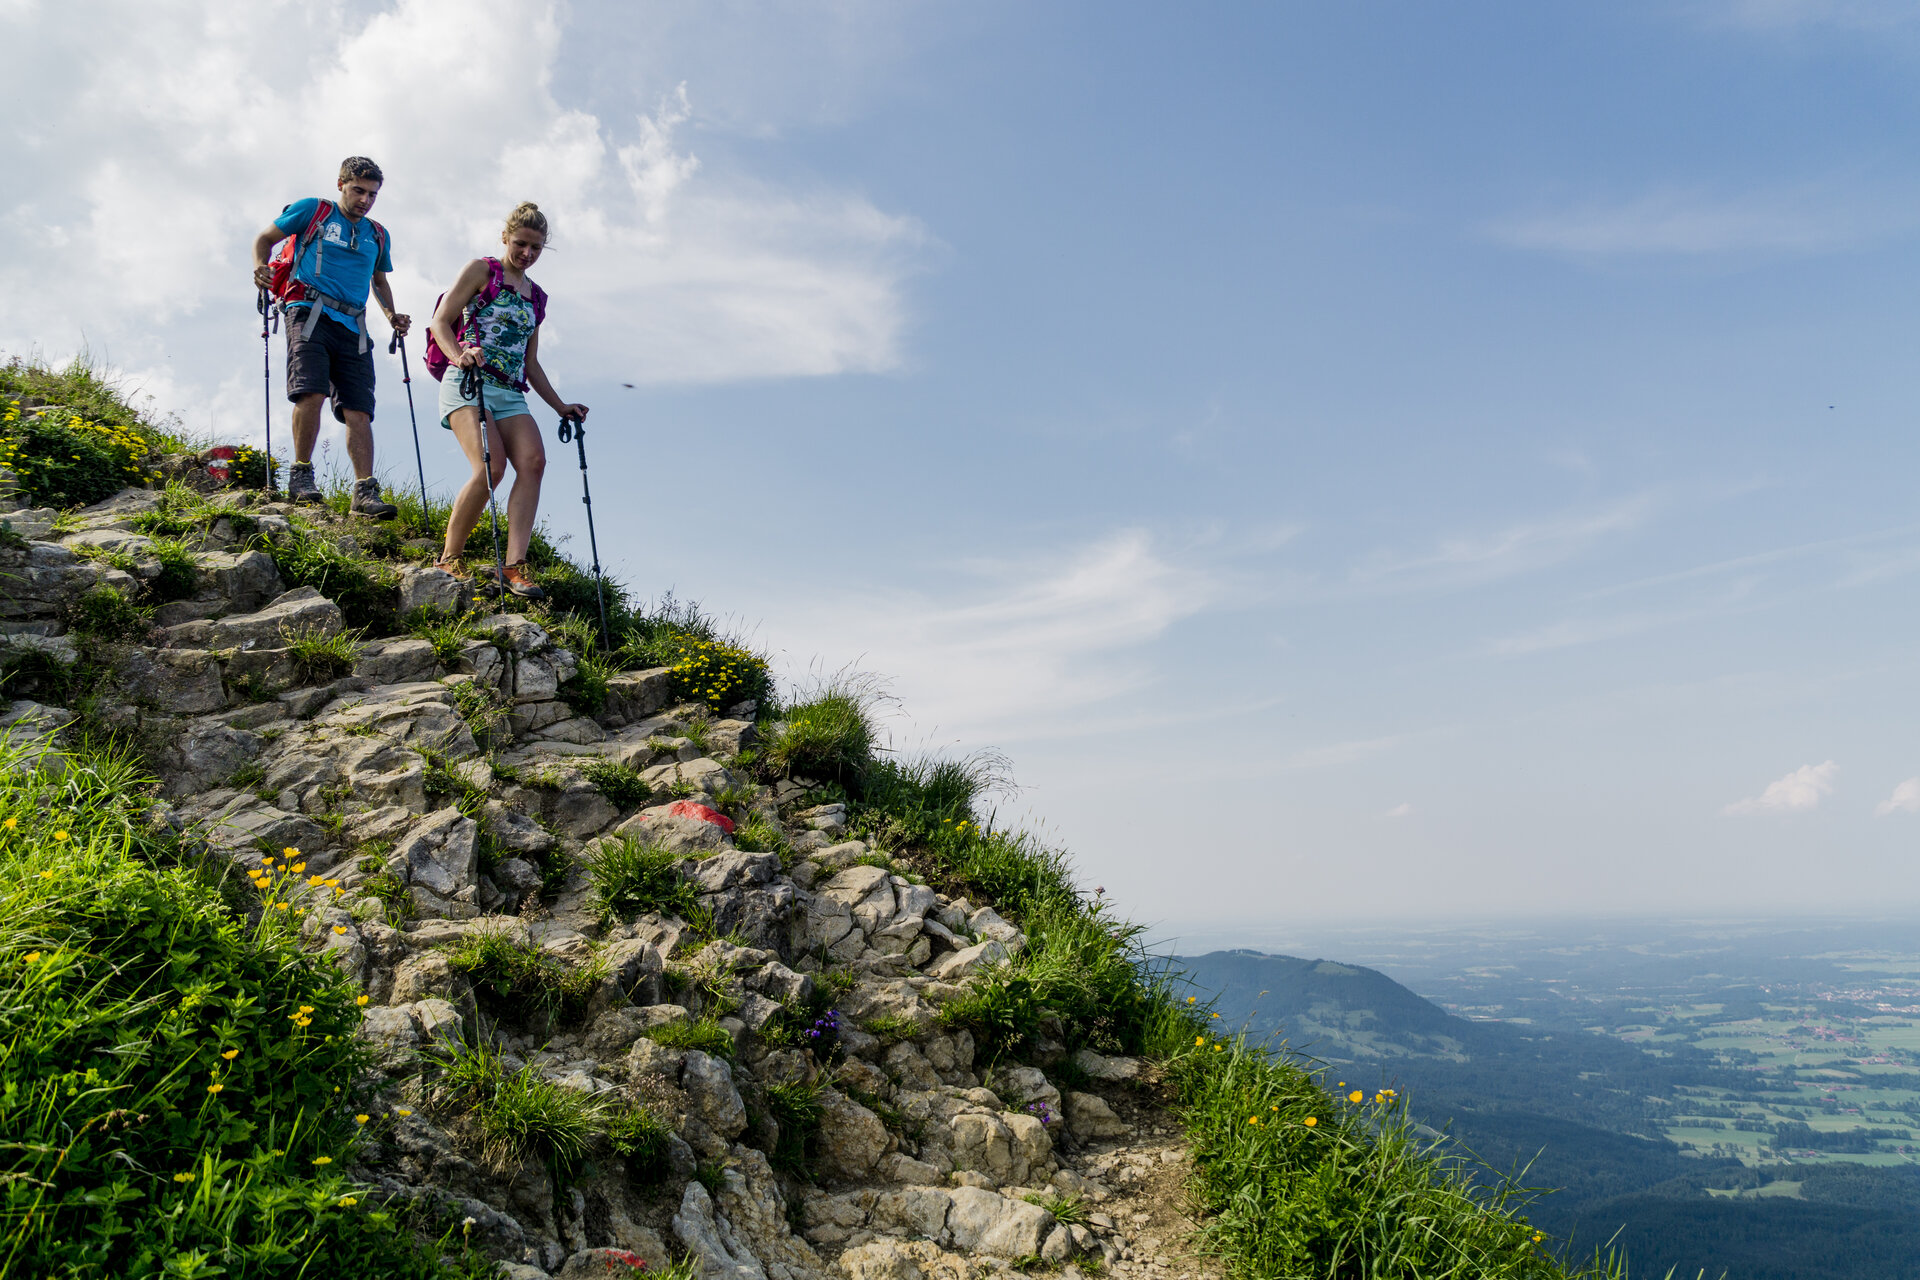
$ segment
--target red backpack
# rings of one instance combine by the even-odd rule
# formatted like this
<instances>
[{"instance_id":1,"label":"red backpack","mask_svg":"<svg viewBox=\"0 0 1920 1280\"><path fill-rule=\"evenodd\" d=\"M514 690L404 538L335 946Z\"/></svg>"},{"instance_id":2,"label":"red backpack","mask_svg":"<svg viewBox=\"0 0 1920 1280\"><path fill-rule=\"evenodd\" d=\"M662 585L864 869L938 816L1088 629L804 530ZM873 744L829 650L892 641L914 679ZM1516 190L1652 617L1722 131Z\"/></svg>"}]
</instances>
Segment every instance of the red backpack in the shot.
<instances>
[{"instance_id":1,"label":"red backpack","mask_svg":"<svg viewBox=\"0 0 1920 1280\"><path fill-rule=\"evenodd\" d=\"M488 257L489 279L464 311L462 324L455 337L464 338L476 315L495 299L505 286L503 268L498 258ZM441 349L429 328L424 360L427 371L436 381L443 380L445 373L452 365L452 358ZM529 280L531 291L530 301L534 310L536 327L543 322L547 296L541 287ZM530 388L523 380L513 384L517 390L524 392ZM436 301L434 311L436 315L445 296L444 292Z\"/></svg>"},{"instance_id":2,"label":"red backpack","mask_svg":"<svg viewBox=\"0 0 1920 1280\"><path fill-rule=\"evenodd\" d=\"M300 233L280 241L270 259L271 284L270 289L272 296L284 305L308 300L310 288L295 278L295 266L311 244L315 242L321 229L335 210L335 204L325 199L320 199L307 227ZM371 219L367 219L376 239L376 264L386 249L386 235L383 225ZM319 273L323 247L315 257L315 275Z\"/></svg>"}]
</instances>

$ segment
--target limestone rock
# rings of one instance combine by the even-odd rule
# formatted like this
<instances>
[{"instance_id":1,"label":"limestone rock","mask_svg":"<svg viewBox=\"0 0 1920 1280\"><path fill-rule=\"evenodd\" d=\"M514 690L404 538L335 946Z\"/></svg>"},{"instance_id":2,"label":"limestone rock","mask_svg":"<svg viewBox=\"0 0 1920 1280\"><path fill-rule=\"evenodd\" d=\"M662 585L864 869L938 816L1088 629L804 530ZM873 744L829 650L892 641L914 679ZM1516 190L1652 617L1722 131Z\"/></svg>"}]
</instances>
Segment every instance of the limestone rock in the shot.
<instances>
[{"instance_id":1,"label":"limestone rock","mask_svg":"<svg viewBox=\"0 0 1920 1280\"><path fill-rule=\"evenodd\" d=\"M222 668L210 653L200 650L153 650L138 648L131 650L114 674L118 691L125 699L165 711L188 715L199 715L223 709L227 704Z\"/></svg>"},{"instance_id":2,"label":"limestone rock","mask_svg":"<svg viewBox=\"0 0 1920 1280\"><path fill-rule=\"evenodd\" d=\"M726 1137L734 1137L746 1128L747 1118L744 1102L734 1084L731 1068L725 1060L697 1050L687 1050L679 1084L685 1090L696 1113L716 1132Z\"/></svg>"},{"instance_id":3,"label":"limestone rock","mask_svg":"<svg viewBox=\"0 0 1920 1280\"><path fill-rule=\"evenodd\" d=\"M29 542L26 548L0 547L0 574L5 574L6 590L0 592L0 622L58 617L84 593L97 585L112 586L131 597L137 594L138 584L130 574L78 559L70 549L49 542Z\"/></svg>"},{"instance_id":4,"label":"limestone rock","mask_svg":"<svg viewBox=\"0 0 1920 1280\"><path fill-rule=\"evenodd\" d=\"M969 977L995 965L1005 962L1009 957L1005 944L995 938L943 956L928 968L929 976L950 981Z\"/></svg>"},{"instance_id":5,"label":"limestone rock","mask_svg":"<svg viewBox=\"0 0 1920 1280\"><path fill-rule=\"evenodd\" d=\"M1046 1237L1055 1224L1053 1215L1040 1206L1007 1198L992 1192L970 1187L957 1187L951 1192L952 1206L948 1216L948 1228L954 1245L974 1252L1009 1257L1038 1255Z\"/></svg>"},{"instance_id":6,"label":"limestone rock","mask_svg":"<svg viewBox=\"0 0 1920 1280\"><path fill-rule=\"evenodd\" d=\"M1141 1073L1142 1065L1139 1059L1127 1057L1106 1057L1090 1049L1082 1048L1073 1055L1072 1062L1090 1078L1108 1082L1123 1082L1138 1079Z\"/></svg>"},{"instance_id":7,"label":"limestone rock","mask_svg":"<svg viewBox=\"0 0 1920 1280\"><path fill-rule=\"evenodd\" d=\"M822 1171L832 1177L855 1179L865 1176L885 1153L891 1137L875 1113L832 1088L822 1089L819 1099L823 1111L819 1137Z\"/></svg>"},{"instance_id":8,"label":"limestone rock","mask_svg":"<svg viewBox=\"0 0 1920 1280\"><path fill-rule=\"evenodd\" d=\"M552 848L555 838L531 818L497 801L488 801L483 811L489 829L497 847L506 852L518 855L542 856ZM537 887L537 880L526 888Z\"/></svg>"},{"instance_id":9,"label":"limestone rock","mask_svg":"<svg viewBox=\"0 0 1920 1280\"><path fill-rule=\"evenodd\" d=\"M667 706L671 701L672 673L668 667L625 673L610 678L606 702L599 718L601 723L611 728L618 728L641 721Z\"/></svg>"},{"instance_id":10,"label":"limestone rock","mask_svg":"<svg viewBox=\"0 0 1920 1280\"><path fill-rule=\"evenodd\" d=\"M676 854L684 855L724 849L728 846L728 838L722 829L716 825L699 819L665 814L650 816L644 811L626 820L614 828L613 835L633 838Z\"/></svg>"},{"instance_id":11,"label":"limestone rock","mask_svg":"<svg viewBox=\"0 0 1920 1280\"><path fill-rule=\"evenodd\" d=\"M360 648L354 663L353 674L374 684L394 684L432 680L438 672L438 663L432 643L424 639L401 638L367 643Z\"/></svg>"},{"instance_id":12,"label":"limestone rock","mask_svg":"<svg viewBox=\"0 0 1920 1280\"><path fill-rule=\"evenodd\" d=\"M423 916L471 917L478 914L478 871L477 825L450 806L426 817L409 832L389 855L389 865L400 868L414 895L417 907Z\"/></svg>"},{"instance_id":13,"label":"limestone rock","mask_svg":"<svg viewBox=\"0 0 1920 1280\"><path fill-rule=\"evenodd\" d=\"M279 648L287 635L333 635L344 629L344 618L338 606L311 586L303 586L281 594L257 612L233 615L218 619L193 621L166 628L162 633L163 643L170 648L224 649L231 648Z\"/></svg>"},{"instance_id":14,"label":"limestone rock","mask_svg":"<svg viewBox=\"0 0 1920 1280\"><path fill-rule=\"evenodd\" d=\"M465 613L471 608L473 595L471 584L462 582L446 571L434 567L410 566L400 570L398 588L400 613L405 614L418 608L434 608L456 616Z\"/></svg>"},{"instance_id":15,"label":"limestone rock","mask_svg":"<svg viewBox=\"0 0 1920 1280\"><path fill-rule=\"evenodd\" d=\"M700 1258L702 1280L766 1280L766 1272L759 1260L735 1237L730 1225L717 1222L713 1203L704 1186L696 1181L687 1185L679 1209L672 1218L672 1230L689 1253Z\"/></svg>"},{"instance_id":16,"label":"limestone rock","mask_svg":"<svg viewBox=\"0 0 1920 1280\"><path fill-rule=\"evenodd\" d=\"M1072 1091L1065 1096L1065 1113L1068 1126L1074 1137L1083 1141L1123 1136L1131 1132L1131 1127L1118 1117L1105 1100L1091 1093Z\"/></svg>"}]
</instances>

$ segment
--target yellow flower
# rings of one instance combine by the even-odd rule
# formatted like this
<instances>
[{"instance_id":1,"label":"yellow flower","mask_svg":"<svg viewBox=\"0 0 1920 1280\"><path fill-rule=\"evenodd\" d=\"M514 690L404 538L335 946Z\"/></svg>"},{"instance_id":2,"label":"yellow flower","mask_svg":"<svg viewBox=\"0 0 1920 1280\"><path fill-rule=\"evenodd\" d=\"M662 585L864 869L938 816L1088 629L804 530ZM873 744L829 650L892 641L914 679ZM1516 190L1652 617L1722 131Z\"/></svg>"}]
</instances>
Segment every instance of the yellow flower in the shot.
<instances>
[{"instance_id":1,"label":"yellow flower","mask_svg":"<svg viewBox=\"0 0 1920 1280\"><path fill-rule=\"evenodd\" d=\"M336 935L344 935L347 931L346 927L341 925L332 926L332 932Z\"/></svg>"},{"instance_id":2,"label":"yellow flower","mask_svg":"<svg viewBox=\"0 0 1920 1280\"><path fill-rule=\"evenodd\" d=\"M224 1085L217 1081L207 1086L207 1091L211 1094L217 1094L224 1090Z\"/></svg>"},{"instance_id":3,"label":"yellow flower","mask_svg":"<svg viewBox=\"0 0 1920 1280\"><path fill-rule=\"evenodd\" d=\"M220 1056L225 1060L232 1061L241 1051L237 1048L224 1051Z\"/></svg>"},{"instance_id":4,"label":"yellow flower","mask_svg":"<svg viewBox=\"0 0 1920 1280\"><path fill-rule=\"evenodd\" d=\"M395 1108L395 1114L405 1117L413 1114L412 1109L402 1108Z\"/></svg>"},{"instance_id":5,"label":"yellow flower","mask_svg":"<svg viewBox=\"0 0 1920 1280\"><path fill-rule=\"evenodd\" d=\"M305 862L299 862L291 865L290 869L293 873L298 874L305 871Z\"/></svg>"},{"instance_id":6,"label":"yellow flower","mask_svg":"<svg viewBox=\"0 0 1920 1280\"><path fill-rule=\"evenodd\" d=\"M39 873L39 878L49 880L55 878L55 873L50 870Z\"/></svg>"},{"instance_id":7,"label":"yellow flower","mask_svg":"<svg viewBox=\"0 0 1920 1280\"><path fill-rule=\"evenodd\" d=\"M275 909L285 911L289 909L290 903L285 901L281 901L274 904Z\"/></svg>"},{"instance_id":8,"label":"yellow flower","mask_svg":"<svg viewBox=\"0 0 1920 1280\"><path fill-rule=\"evenodd\" d=\"M338 1207L352 1207L357 1204L357 1198L350 1196L343 1196L337 1203Z\"/></svg>"},{"instance_id":9,"label":"yellow flower","mask_svg":"<svg viewBox=\"0 0 1920 1280\"><path fill-rule=\"evenodd\" d=\"M1214 1019L1218 1019L1221 1015L1217 1012L1211 1013L1210 1017Z\"/></svg>"},{"instance_id":10,"label":"yellow flower","mask_svg":"<svg viewBox=\"0 0 1920 1280\"><path fill-rule=\"evenodd\" d=\"M17 828L17 818L13 817L8 817L0 825L9 831L13 830Z\"/></svg>"},{"instance_id":11,"label":"yellow flower","mask_svg":"<svg viewBox=\"0 0 1920 1280\"><path fill-rule=\"evenodd\" d=\"M192 1183L195 1179L196 1175L190 1172L182 1172L173 1175L173 1180L177 1183Z\"/></svg>"},{"instance_id":12,"label":"yellow flower","mask_svg":"<svg viewBox=\"0 0 1920 1280\"><path fill-rule=\"evenodd\" d=\"M69 831L62 829L53 832L53 838L58 842L63 842L69 839Z\"/></svg>"},{"instance_id":13,"label":"yellow flower","mask_svg":"<svg viewBox=\"0 0 1920 1280\"><path fill-rule=\"evenodd\" d=\"M283 848L283 855L289 858L296 858L300 856L300 851L295 847L287 846Z\"/></svg>"},{"instance_id":14,"label":"yellow flower","mask_svg":"<svg viewBox=\"0 0 1920 1280\"><path fill-rule=\"evenodd\" d=\"M32 964L39 962L42 957L42 953L38 951L34 951L26 954L24 958L27 964Z\"/></svg>"},{"instance_id":15,"label":"yellow flower","mask_svg":"<svg viewBox=\"0 0 1920 1280\"><path fill-rule=\"evenodd\" d=\"M369 1003L369 996L363 994L357 997L355 1002L357 1006L363 1007Z\"/></svg>"},{"instance_id":16,"label":"yellow flower","mask_svg":"<svg viewBox=\"0 0 1920 1280\"><path fill-rule=\"evenodd\" d=\"M370 1117L366 1113L358 1114L354 1117L356 1124L363 1125L367 1123Z\"/></svg>"},{"instance_id":17,"label":"yellow flower","mask_svg":"<svg viewBox=\"0 0 1920 1280\"><path fill-rule=\"evenodd\" d=\"M1364 1092L1359 1090L1354 1090L1348 1096L1348 1100L1352 1103L1358 1104L1364 1100Z\"/></svg>"},{"instance_id":18,"label":"yellow flower","mask_svg":"<svg viewBox=\"0 0 1920 1280\"><path fill-rule=\"evenodd\" d=\"M323 1155L313 1159L311 1163L317 1166L324 1166L332 1163L332 1157Z\"/></svg>"},{"instance_id":19,"label":"yellow flower","mask_svg":"<svg viewBox=\"0 0 1920 1280\"><path fill-rule=\"evenodd\" d=\"M1196 1036L1195 1046L1198 1047L1204 1044L1205 1040L1204 1036Z\"/></svg>"},{"instance_id":20,"label":"yellow flower","mask_svg":"<svg viewBox=\"0 0 1920 1280\"><path fill-rule=\"evenodd\" d=\"M302 1016L297 1017L293 1020L296 1026L303 1028L311 1025L312 1019L309 1017Z\"/></svg>"},{"instance_id":21,"label":"yellow flower","mask_svg":"<svg viewBox=\"0 0 1920 1280\"><path fill-rule=\"evenodd\" d=\"M1220 1043L1216 1042L1213 1046L1213 1050L1216 1052L1221 1052L1223 1047Z\"/></svg>"},{"instance_id":22,"label":"yellow flower","mask_svg":"<svg viewBox=\"0 0 1920 1280\"><path fill-rule=\"evenodd\" d=\"M1258 1115L1248 1117L1248 1123L1256 1126L1260 1123Z\"/></svg>"},{"instance_id":23,"label":"yellow flower","mask_svg":"<svg viewBox=\"0 0 1920 1280\"><path fill-rule=\"evenodd\" d=\"M1318 1122L1317 1117L1309 1116L1302 1121L1303 1125L1310 1128L1317 1126Z\"/></svg>"}]
</instances>

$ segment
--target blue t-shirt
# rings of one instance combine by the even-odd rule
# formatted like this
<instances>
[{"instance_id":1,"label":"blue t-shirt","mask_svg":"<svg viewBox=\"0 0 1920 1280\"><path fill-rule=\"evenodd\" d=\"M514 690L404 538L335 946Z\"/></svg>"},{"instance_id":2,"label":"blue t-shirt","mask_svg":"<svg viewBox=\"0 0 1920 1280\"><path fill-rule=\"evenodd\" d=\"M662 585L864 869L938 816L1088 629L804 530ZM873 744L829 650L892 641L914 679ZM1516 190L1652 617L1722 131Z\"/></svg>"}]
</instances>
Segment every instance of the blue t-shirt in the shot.
<instances>
[{"instance_id":1,"label":"blue t-shirt","mask_svg":"<svg viewBox=\"0 0 1920 1280\"><path fill-rule=\"evenodd\" d=\"M391 273L390 244L381 243L386 237L376 236L370 219L351 220L336 206L294 266L294 278L311 288L351 304L365 305L374 273ZM273 225L285 234L297 236L304 232L321 202L313 197L290 203ZM351 330L358 331L360 321L329 306L323 311Z\"/></svg>"}]
</instances>

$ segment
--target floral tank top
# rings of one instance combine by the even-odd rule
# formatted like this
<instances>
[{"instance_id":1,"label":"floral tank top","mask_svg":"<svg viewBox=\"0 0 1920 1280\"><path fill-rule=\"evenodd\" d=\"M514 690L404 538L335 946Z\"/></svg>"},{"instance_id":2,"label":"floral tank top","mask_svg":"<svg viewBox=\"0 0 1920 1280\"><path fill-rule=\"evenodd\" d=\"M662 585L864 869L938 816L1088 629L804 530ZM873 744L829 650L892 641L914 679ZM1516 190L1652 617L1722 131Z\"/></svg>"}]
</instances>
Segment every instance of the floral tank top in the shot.
<instances>
[{"instance_id":1,"label":"floral tank top","mask_svg":"<svg viewBox=\"0 0 1920 1280\"><path fill-rule=\"evenodd\" d=\"M490 381L526 390L525 364L527 347L538 323L533 302L503 282L492 300L471 310L463 338L481 348L486 364L485 372Z\"/></svg>"}]
</instances>

